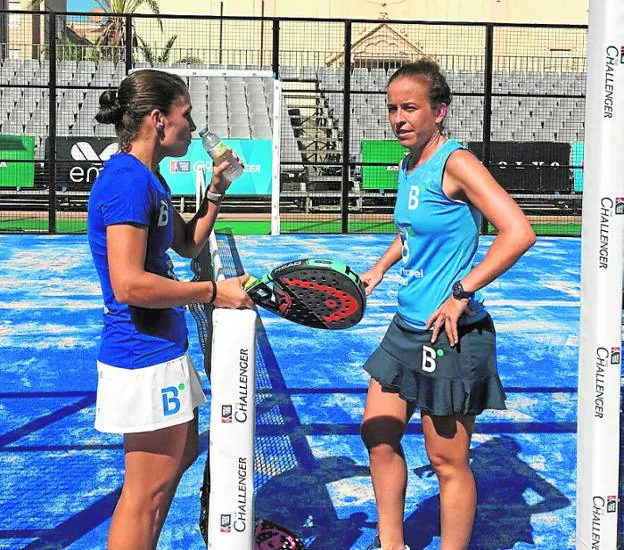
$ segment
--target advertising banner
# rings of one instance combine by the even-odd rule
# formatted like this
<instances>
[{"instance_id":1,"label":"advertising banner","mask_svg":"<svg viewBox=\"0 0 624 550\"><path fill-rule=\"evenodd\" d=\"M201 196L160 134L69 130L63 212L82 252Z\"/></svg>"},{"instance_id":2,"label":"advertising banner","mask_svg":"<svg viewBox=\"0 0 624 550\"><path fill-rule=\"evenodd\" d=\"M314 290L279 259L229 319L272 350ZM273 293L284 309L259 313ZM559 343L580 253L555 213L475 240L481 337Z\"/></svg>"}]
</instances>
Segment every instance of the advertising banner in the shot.
<instances>
[{"instance_id":1,"label":"advertising banner","mask_svg":"<svg viewBox=\"0 0 624 550\"><path fill-rule=\"evenodd\" d=\"M87 188L91 186L99 174L105 161L118 151L117 139L113 138L98 138L82 136L63 136L56 139L57 161L57 183L71 188ZM45 141L46 152L49 147L49 140Z\"/></svg>"},{"instance_id":2,"label":"advertising banner","mask_svg":"<svg viewBox=\"0 0 624 550\"><path fill-rule=\"evenodd\" d=\"M235 180L227 191L227 195L270 195L272 178L272 140L247 140L223 139L224 143L233 149L244 164L245 170L243 175ZM160 166L161 173L168 183L174 195L195 195L196 172L203 165L206 169L206 179L210 178L212 171L212 160L203 147L200 139L196 138L192 142L185 156L176 158L168 157L161 161Z\"/></svg>"},{"instance_id":3,"label":"advertising banner","mask_svg":"<svg viewBox=\"0 0 624 550\"><path fill-rule=\"evenodd\" d=\"M409 151L400 145L397 140L364 140L361 142L362 162L371 162L388 163L388 166L362 166L362 189L375 190L388 190L393 191L397 189L398 177L398 167L401 160Z\"/></svg>"},{"instance_id":4,"label":"advertising banner","mask_svg":"<svg viewBox=\"0 0 624 550\"><path fill-rule=\"evenodd\" d=\"M0 187L34 187L34 162L10 162L9 159L14 160L21 160L34 161L34 154L35 150L34 137L23 135L16 136L12 135L1 135L0 140L0 170Z\"/></svg>"},{"instance_id":5,"label":"advertising banner","mask_svg":"<svg viewBox=\"0 0 624 550\"><path fill-rule=\"evenodd\" d=\"M570 159L570 144L553 142L492 142L490 170L493 176L507 192L522 193L559 193L568 194L571 190L569 163ZM467 147L482 161L482 142L470 142Z\"/></svg>"},{"instance_id":6,"label":"advertising banner","mask_svg":"<svg viewBox=\"0 0 624 550\"><path fill-rule=\"evenodd\" d=\"M584 142L573 142L571 148L571 165L579 167L573 169L574 190L577 194L583 192L584 186Z\"/></svg>"}]
</instances>

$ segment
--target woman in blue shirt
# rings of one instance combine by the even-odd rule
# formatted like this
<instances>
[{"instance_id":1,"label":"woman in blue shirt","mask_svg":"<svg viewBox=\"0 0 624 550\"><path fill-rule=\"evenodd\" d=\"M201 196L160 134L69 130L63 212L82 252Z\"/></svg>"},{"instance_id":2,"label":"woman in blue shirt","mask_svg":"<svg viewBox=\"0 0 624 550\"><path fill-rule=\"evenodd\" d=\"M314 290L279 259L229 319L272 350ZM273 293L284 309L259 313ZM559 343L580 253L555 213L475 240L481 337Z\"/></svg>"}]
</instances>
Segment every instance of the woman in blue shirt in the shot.
<instances>
[{"instance_id":1,"label":"woman in blue shirt","mask_svg":"<svg viewBox=\"0 0 624 550\"><path fill-rule=\"evenodd\" d=\"M451 92L437 64L425 60L402 66L392 75L387 88L388 118L398 141L410 151L401 164L394 220L400 232L385 253L362 277L370 295L390 267L401 261L397 312L381 344L364 365L371 378L360 432L369 452L371 473L378 514L378 534L369 549L404 550L403 518L407 471L400 440L415 409L420 408L426 451L440 484L441 550L456 550L468 548L476 506L476 489L469 463L470 442L476 416L486 409L505 409L504 394L496 366L494 326L478 291L512 266L535 241L535 234L521 210L473 155L454 140L446 139L441 130L451 99ZM482 261L475 266L481 213L497 228L497 235Z\"/></svg>"},{"instance_id":2,"label":"woman in blue shirt","mask_svg":"<svg viewBox=\"0 0 624 550\"><path fill-rule=\"evenodd\" d=\"M92 188L88 211L88 239L104 297L104 326L98 359L98 380L95 428L101 431L124 434L125 473L123 488L112 518L107 545L108 550L155 548L179 480L198 455L197 407L205 402L199 378L189 358L184 306L191 303L212 303L222 307L251 307L252 303L243 288L247 275L218 282L181 282L175 278L172 262L167 252L170 247L183 257L196 257L206 243L219 211L220 200L230 183L222 175L228 164L224 163L214 168L209 190L197 214L188 222L172 207L170 189L157 168L164 157L179 157L186 153L194 130L189 93L183 80L178 76L155 70L143 70L131 74L122 81L117 91L105 91L100 98L99 122L114 124L121 152L109 158Z\"/></svg>"}]
</instances>

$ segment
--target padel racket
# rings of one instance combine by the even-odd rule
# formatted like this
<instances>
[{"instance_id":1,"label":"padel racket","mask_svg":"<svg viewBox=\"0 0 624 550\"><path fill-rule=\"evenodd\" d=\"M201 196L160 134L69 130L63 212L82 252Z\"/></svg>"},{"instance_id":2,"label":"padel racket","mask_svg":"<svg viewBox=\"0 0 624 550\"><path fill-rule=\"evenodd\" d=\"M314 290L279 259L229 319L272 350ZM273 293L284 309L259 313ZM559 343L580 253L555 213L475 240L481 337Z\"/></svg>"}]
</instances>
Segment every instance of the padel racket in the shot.
<instances>
[{"instance_id":1,"label":"padel racket","mask_svg":"<svg viewBox=\"0 0 624 550\"><path fill-rule=\"evenodd\" d=\"M280 265L260 278L250 277L244 288L256 304L288 320L311 327L325 329L345 329L355 325L363 318L366 302L364 285L357 274L347 265L327 259L300 259Z\"/></svg>"},{"instance_id":2,"label":"padel racket","mask_svg":"<svg viewBox=\"0 0 624 550\"><path fill-rule=\"evenodd\" d=\"M272 550L276 549L289 550L305 550L302 539L283 526L264 518L256 519L254 536L255 542L255 546L254 550Z\"/></svg>"}]
</instances>

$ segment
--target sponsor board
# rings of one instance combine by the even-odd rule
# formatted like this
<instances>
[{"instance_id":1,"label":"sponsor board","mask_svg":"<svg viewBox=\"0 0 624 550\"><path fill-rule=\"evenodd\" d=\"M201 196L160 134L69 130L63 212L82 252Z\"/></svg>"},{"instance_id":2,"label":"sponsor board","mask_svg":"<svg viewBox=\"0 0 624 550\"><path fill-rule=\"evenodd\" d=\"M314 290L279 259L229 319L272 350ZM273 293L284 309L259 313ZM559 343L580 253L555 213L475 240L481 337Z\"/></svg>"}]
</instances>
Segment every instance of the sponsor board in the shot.
<instances>
[{"instance_id":1,"label":"sponsor board","mask_svg":"<svg viewBox=\"0 0 624 550\"><path fill-rule=\"evenodd\" d=\"M0 140L0 187L34 187L34 171L35 167L34 162L10 162L11 160L28 161L33 161L35 148L33 136L19 135L1 135Z\"/></svg>"},{"instance_id":2,"label":"sponsor board","mask_svg":"<svg viewBox=\"0 0 624 550\"><path fill-rule=\"evenodd\" d=\"M368 189L392 191L397 189L399 164L403 158L409 151L400 145L396 139L391 140L363 140L361 144L362 162L388 163L388 166L362 166L362 189Z\"/></svg>"},{"instance_id":3,"label":"sponsor board","mask_svg":"<svg viewBox=\"0 0 624 550\"><path fill-rule=\"evenodd\" d=\"M553 142L491 142L491 155L490 170L494 178L509 192L540 193L569 193L572 187L569 166L571 150L570 144ZM482 161L483 146L482 142L469 142L467 147Z\"/></svg>"},{"instance_id":4,"label":"sponsor board","mask_svg":"<svg viewBox=\"0 0 624 550\"><path fill-rule=\"evenodd\" d=\"M224 139L224 143L233 149L244 164L244 174L232 182L227 195L270 195L272 184L272 140L246 140ZM160 164L161 173L169 185L173 195L195 195L197 171L204 167L207 181L212 173L212 160L203 147L200 139L193 139L185 156L176 158L166 157Z\"/></svg>"},{"instance_id":5,"label":"sponsor board","mask_svg":"<svg viewBox=\"0 0 624 550\"><path fill-rule=\"evenodd\" d=\"M72 188L82 188L91 186L99 174L105 162L114 154L118 152L118 144L114 138L98 138L82 136L64 136L56 138L57 162L57 183ZM46 139L45 146L47 152L50 146L50 141Z\"/></svg>"}]
</instances>

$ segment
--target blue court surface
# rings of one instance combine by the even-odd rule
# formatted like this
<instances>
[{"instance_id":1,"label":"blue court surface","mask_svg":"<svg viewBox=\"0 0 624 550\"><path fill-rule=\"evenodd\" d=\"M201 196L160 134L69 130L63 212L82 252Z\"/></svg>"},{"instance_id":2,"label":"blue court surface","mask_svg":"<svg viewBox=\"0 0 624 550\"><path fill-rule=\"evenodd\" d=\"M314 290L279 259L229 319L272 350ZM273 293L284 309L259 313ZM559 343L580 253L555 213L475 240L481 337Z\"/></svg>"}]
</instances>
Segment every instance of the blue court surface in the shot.
<instances>
[{"instance_id":1,"label":"blue court surface","mask_svg":"<svg viewBox=\"0 0 624 550\"><path fill-rule=\"evenodd\" d=\"M104 549L109 520L122 482L122 446L120 436L97 433L93 427L96 380L95 362L102 319L100 290L84 235L45 236L4 235L0 237L0 470L3 479L0 495L0 549ZM576 398L579 310L580 240L542 238L513 269L485 289L486 302L497 326L499 367L508 398L508 410L480 415L473 440L472 460L479 491L479 505L471 549L574 548L576 457ZM342 550L365 548L375 533L376 516L367 455L358 433L368 379L361 366L380 341L395 310L398 274L392 269L369 300L365 317L359 325L346 331L320 331L289 323L261 309L257 358L256 515L282 523L303 536L308 548ZM232 275L242 268L258 276L281 262L302 257L329 257L343 261L357 271L367 270L391 242L392 235L300 236L219 236L224 260ZM437 483L428 467L418 413L411 422L403 444L409 469L405 523L407 540L413 550L439 548ZM201 409L202 455L182 480L161 537L159 549L204 549L198 526L199 496L208 439L209 405ZM197 366L204 365L195 324L189 312L190 351ZM175 257L178 278L192 279L188 261ZM484 253L491 239L484 238L479 252ZM202 373L204 388L209 393L208 378Z\"/></svg>"}]
</instances>

